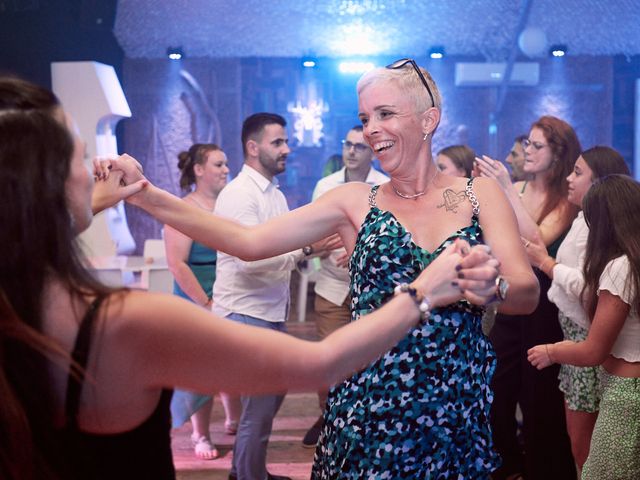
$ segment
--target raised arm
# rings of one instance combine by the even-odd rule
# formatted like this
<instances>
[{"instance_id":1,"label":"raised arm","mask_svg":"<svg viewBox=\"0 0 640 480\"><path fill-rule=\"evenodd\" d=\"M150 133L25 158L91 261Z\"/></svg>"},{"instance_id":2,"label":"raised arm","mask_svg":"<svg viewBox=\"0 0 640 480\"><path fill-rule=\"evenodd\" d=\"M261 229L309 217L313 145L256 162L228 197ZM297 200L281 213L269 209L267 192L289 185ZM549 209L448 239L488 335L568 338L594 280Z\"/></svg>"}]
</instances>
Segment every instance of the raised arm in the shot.
<instances>
[{"instance_id":1,"label":"raised arm","mask_svg":"<svg viewBox=\"0 0 640 480\"><path fill-rule=\"evenodd\" d=\"M500 162L492 159L486 155L481 157L476 157L476 162L483 177L491 178L497 181L507 198L515 213L521 236L534 243L541 244L547 246L554 242L566 229L568 225L565 218L563 209L566 208L566 203L561 203L541 221L539 226L528 212L520 197L519 189L517 188L520 184L512 185L510 179L509 174L505 166Z\"/></svg>"},{"instance_id":2,"label":"raised arm","mask_svg":"<svg viewBox=\"0 0 640 480\"><path fill-rule=\"evenodd\" d=\"M480 213L479 217L485 241L490 246L494 256L500 263L500 274L510 283L506 301L500 305L499 311L508 314L524 314L529 313L535 309L539 296L539 284L532 270L523 247L518 226L514 212L504 193L493 180L478 178L474 182L474 189L480 203Z\"/></svg>"}]
</instances>

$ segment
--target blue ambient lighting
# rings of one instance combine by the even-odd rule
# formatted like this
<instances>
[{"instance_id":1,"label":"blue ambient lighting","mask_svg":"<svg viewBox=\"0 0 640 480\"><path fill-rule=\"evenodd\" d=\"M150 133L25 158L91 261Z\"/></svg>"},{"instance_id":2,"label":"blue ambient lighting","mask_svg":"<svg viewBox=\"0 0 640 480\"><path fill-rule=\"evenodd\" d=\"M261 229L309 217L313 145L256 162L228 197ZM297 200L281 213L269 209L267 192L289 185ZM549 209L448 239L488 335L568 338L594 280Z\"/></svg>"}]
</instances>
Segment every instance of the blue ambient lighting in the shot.
<instances>
[{"instance_id":1,"label":"blue ambient lighting","mask_svg":"<svg viewBox=\"0 0 640 480\"><path fill-rule=\"evenodd\" d=\"M376 67L372 62L360 61L342 61L339 65L339 72L346 74L362 74Z\"/></svg>"}]
</instances>

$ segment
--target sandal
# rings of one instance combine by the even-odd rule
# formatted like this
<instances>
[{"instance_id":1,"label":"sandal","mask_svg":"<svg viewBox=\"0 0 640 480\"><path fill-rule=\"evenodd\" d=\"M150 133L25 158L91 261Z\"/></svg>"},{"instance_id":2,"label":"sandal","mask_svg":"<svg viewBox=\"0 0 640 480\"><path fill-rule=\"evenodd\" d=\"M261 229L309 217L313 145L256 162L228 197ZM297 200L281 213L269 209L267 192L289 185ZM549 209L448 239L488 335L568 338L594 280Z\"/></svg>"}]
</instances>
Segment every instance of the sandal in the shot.
<instances>
[{"instance_id":1,"label":"sandal","mask_svg":"<svg viewBox=\"0 0 640 480\"><path fill-rule=\"evenodd\" d=\"M225 420L224 425L224 433L228 435L236 435L238 428L238 422L234 420Z\"/></svg>"},{"instance_id":2,"label":"sandal","mask_svg":"<svg viewBox=\"0 0 640 480\"><path fill-rule=\"evenodd\" d=\"M217 449L210 439L204 436L202 436L196 439L193 435L191 438L194 448L194 452L197 457L203 460L211 460L215 459L220 455Z\"/></svg>"}]
</instances>

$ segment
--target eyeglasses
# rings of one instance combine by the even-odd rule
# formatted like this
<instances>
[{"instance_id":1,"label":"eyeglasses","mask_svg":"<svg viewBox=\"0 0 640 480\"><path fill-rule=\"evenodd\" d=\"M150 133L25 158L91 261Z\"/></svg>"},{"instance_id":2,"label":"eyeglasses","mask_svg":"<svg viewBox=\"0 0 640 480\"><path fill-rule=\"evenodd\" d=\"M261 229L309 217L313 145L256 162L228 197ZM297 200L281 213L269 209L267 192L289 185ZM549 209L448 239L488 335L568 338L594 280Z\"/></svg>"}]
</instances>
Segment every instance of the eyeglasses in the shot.
<instances>
[{"instance_id":1,"label":"eyeglasses","mask_svg":"<svg viewBox=\"0 0 640 480\"><path fill-rule=\"evenodd\" d=\"M528 139L524 139L521 143L521 144L524 150L525 149L530 146L531 146L536 150L540 150L545 147L549 145L548 144L544 144L537 142L532 142L532 141Z\"/></svg>"},{"instance_id":2,"label":"eyeglasses","mask_svg":"<svg viewBox=\"0 0 640 480\"><path fill-rule=\"evenodd\" d=\"M433 95L428 83L417 64L413 59L405 58L396 61L386 66L386 68L391 69L399 69L404 67L405 65L410 64L416 72L421 80L427 91L431 100L432 106L435 107L435 103Z\"/></svg>"},{"instance_id":3,"label":"eyeglasses","mask_svg":"<svg viewBox=\"0 0 640 480\"><path fill-rule=\"evenodd\" d=\"M346 140L342 140L342 144L344 149L349 150L352 148L354 148L356 152L362 153L370 149L370 148L367 144L361 143L353 143L350 141Z\"/></svg>"}]
</instances>

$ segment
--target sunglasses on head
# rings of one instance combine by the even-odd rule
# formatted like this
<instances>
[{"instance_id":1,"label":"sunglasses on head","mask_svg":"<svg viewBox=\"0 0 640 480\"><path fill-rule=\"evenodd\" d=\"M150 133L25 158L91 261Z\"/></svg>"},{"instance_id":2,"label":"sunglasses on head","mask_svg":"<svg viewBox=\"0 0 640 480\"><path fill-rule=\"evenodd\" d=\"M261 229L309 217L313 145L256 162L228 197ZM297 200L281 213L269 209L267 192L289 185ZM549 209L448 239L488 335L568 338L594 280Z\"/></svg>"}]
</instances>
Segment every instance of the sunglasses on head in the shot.
<instances>
[{"instance_id":1,"label":"sunglasses on head","mask_svg":"<svg viewBox=\"0 0 640 480\"><path fill-rule=\"evenodd\" d=\"M435 107L435 103L433 95L431 90L426 79L417 64L413 59L405 58L396 61L386 66L386 68L391 69L402 69L405 65L410 64L418 75L423 84L427 90L433 107Z\"/></svg>"}]
</instances>

